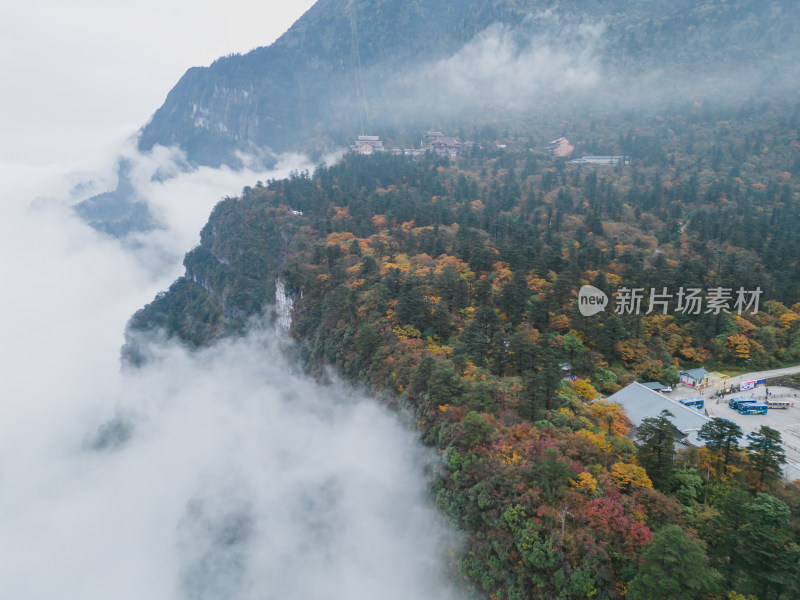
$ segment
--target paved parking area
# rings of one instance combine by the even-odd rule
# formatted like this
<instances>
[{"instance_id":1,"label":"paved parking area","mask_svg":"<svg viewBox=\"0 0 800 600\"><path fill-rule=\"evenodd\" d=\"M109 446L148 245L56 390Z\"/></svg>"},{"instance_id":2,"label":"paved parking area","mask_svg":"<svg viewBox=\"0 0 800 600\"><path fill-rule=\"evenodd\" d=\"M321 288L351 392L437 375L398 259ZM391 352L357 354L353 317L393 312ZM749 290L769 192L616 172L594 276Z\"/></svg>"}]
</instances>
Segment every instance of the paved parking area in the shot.
<instances>
[{"instance_id":1,"label":"paved parking area","mask_svg":"<svg viewBox=\"0 0 800 600\"><path fill-rule=\"evenodd\" d=\"M673 392L664 395L676 400L696 397L702 394L705 400L705 413L711 417L723 417L732 421L741 427L745 435L758 430L760 426L766 425L780 432L787 461L787 477L792 480L800 478L800 391L794 389L768 385L743 392L739 392L719 398L713 396L714 390L698 390L678 383ZM742 397L754 397L760 400L766 400L766 390L770 392L770 399L788 400L795 405L787 409L769 409L766 415L742 415L728 406L729 398ZM747 440L742 439L741 444L746 446Z\"/></svg>"}]
</instances>

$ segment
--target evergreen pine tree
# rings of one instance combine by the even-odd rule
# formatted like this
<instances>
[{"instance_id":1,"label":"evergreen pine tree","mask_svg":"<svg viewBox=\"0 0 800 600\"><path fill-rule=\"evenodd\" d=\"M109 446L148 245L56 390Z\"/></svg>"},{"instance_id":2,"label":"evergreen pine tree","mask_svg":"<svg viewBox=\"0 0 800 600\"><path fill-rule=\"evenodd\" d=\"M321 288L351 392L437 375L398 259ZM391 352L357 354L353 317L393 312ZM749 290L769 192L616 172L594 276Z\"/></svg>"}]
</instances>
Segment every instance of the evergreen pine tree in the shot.
<instances>
[{"instance_id":1,"label":"evergreen pine tree","mask_svg":"<svg viewBox=\"0 0 800 600\"><path fill-rule=\"evenodd\" d=\"M679 526L671 524L665 526L656 533L644 553L644 562L636 575L629 585L626 598L630 600L696 600L706 593L712 593L718 590L720 576L714 569L708 566L705 552L698 542L692 541Z\"/></svg>"},{"instance_id":2,"label":"evergreen pine tree","mask_svg":"<svg viewBox=\"0 0 800 600\"><path fill-rule=\"evenodd\" d=\"M641 465L645 468L655 487L663 491L667 489L671 481L674 469L674 459L675 427L669 417L675 416L669 410L662 410L658 418L644 418L638 430L638 437L642 444L639 450L639 458Z\"/></svg>"}]
</instances>

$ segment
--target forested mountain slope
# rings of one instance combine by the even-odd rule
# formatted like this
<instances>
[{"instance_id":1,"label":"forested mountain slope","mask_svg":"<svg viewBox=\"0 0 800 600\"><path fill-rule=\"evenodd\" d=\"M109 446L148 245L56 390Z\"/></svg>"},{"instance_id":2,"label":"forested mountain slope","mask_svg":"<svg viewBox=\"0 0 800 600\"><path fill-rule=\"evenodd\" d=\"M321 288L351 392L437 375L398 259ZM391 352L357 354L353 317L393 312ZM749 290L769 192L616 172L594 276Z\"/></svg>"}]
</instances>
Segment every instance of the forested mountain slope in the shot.
<instances>
[{"instance_id":1,"label":"forested mountain slope","mask_svg":"<svg viewBox=\"0 0 800 600\"><path fill-rule=\"evenodd\" d=\"M322 0L273 45L187 72L142 132L140 147L179 144L194 164L236 164L236 152L300 149L319 155L363 132L380 134L389 146L409 146L434 127L477 143L459 158L349 155L332 166L250 186L216 206L196 247L185 257L186 274L131 318L123 356L131 365L153 359L148 348L157 333L197 348L243 332L270 307L279 278L294 297L292 336L303 368L323 380L328 368L412 411L422 439L441 453L443 463L431 482L436 504L466 536L452 564L479 598L790 599L800 596L800 487L783 481L773 429L747 443L722 419L703 430L704 448L685 448L674 456L669 414L648 420L639 428L640 447L629 440L630 423L618 407L596 399L634 380L676 381L679 369L696 366L739 369L800 363L800 106L796 100L799 4L787 0L561 1ZM680 289L761 291L759 310L676 310L674 294ZM631 164L579 165L543 152L548 141L563 135L575 145L575 155L623 155ZM594 285L612 298L604 313L582 316L575 296L583 285ZM622 288L645 290L640 311L615 310ZM672 305L647 310L651 297L670 292ZM562 377L568 362L574 379Z\"/></svg>"},{"instance_id":2,"label":"forested mountain slope","mask_svg":"<svg viewBox=\"0 0 800 600\"><path fill-rule=\"evenodd\" d=\"M148 359L148 337L156 329L196 347L245 331L248 317L260 315L273 299L276 277L295 295L293 333L307 371L323 378L328 364L349 379L412 407L422 439L442 453L444 464L432 484L437 504L467 536L454 565L479 596L494 598L724 598L729 593L788 600L800 594L800 489L782 482L773 446L752 442L744 449L715 420L705 448L683 450L673 459L669 417L654 419L645 428L647 443L637 449L626 436L631 425L617 407L594 399L633 380L670 380L680 368L704 364L730 367L779 365L800 359L800 212L798 140L800 109L779 99L724 109L688 103L653 117L632 113L633 125L615 116L575 122L569 132L579 149L631 155L631 165L579 166L534 150L523 133L509 133L508 148L477 147L471 155L453 160L437 157L349 156L334 166L258 184L218 204L202 232L200 245L185 256L186 275L130 320L126 356L133 361ZM680 287L762 289L760 311L644 314L619 314L612 308L590 318L579 315L575 294L586 283L612 294L622 286L676 290ZM563 381L563 362L570 362L576 381Z\"/></svg>"}]
</instances>

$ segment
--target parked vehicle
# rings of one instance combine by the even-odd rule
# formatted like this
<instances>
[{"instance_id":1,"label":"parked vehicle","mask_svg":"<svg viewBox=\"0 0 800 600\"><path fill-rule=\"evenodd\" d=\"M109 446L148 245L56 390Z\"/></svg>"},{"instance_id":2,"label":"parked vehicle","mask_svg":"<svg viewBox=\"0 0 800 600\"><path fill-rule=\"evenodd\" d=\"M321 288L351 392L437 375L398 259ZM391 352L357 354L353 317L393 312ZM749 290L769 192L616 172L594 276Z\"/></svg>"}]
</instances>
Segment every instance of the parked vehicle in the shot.
<instances>
[{"instance_id":1,"label":"parked vehicle","mask_svg":"<svg viewBox=\"0 0 800 600\"><path fill-rule=\"evenodd\" d=\"M755 398L751 397L739 397L735 398L731 398L729 401L729 407L735 410L739 410L740 405L745 404L754 404L758 402Z\"/></svg>"},{"instance_id":2,"label":"parked vehicle","mask_svg":"<svg viewBox=\"0 0 800 600\"><path fill-rule=\"evenodd\" d=\"M704 399L701 397L695 397L697 398L684 399L680 400L680 403L688 407L700 409L704 408Z\"/></svg>"},{"instance_id":3,"label":"parked vehicle","mask_svg":"<svg viewBox=\"0 0 800 600\"><path fill-rule=\"evenodd\" d=\"M746 404L740 404L738 409L737 409L739 413L743 415L760 414L766 414L768 410L768 405L761 403L756 403L754 404L748 403Z\"/></svg>"},{"instance_id":4,"label":"parked vehicle","mask_svg":"<svg viewBox=\"0 0 800 600\"><path fill-rule=\"evenodd\" d=\"M786 409L790 408L794 404L792 402L783 400L772 400L768 399L766 402L769 408Z\"/></svg>"}]
</instances>

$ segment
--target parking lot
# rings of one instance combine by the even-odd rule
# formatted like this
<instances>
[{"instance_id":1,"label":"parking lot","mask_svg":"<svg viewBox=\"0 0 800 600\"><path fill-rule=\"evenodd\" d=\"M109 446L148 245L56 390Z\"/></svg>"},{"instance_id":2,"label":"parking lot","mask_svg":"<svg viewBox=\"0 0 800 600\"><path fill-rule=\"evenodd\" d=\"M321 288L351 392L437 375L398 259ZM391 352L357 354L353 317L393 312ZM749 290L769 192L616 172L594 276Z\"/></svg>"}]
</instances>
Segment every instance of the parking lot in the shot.
<instances>
[{"instance_id":1,"label":"parking lot","mask_svg":"<svg viewBox=\"0 0 800 600\"><path fill-rule=\"evenodd\" d=\"M711 417L722 417L734 422L741 427L744 435L757 431L761 425L766 425L780 432L788 464L788 478L792 480L800 477L800 391L794 389L767 385L743 392L737 392L720 398L714 397L712 390L699 391L679 383L673 392L665 395L676 400L698 397L702 394L705 400L705 413ZM729 399L739 397L754 397L760 401L765 401L767 389L771 400L788 400L795 405L785 409L770 408L766 415L743 415L728 406ZM747 440L743 438L740 444L746 446Z\"/></svg>"}]
</instances>

